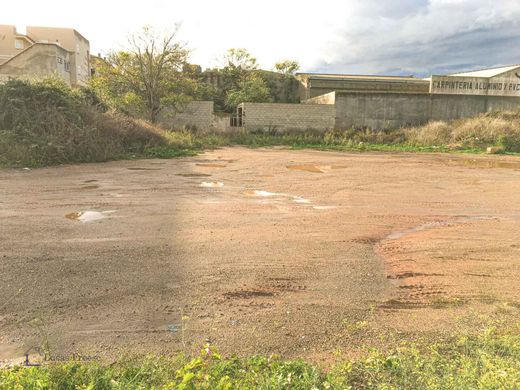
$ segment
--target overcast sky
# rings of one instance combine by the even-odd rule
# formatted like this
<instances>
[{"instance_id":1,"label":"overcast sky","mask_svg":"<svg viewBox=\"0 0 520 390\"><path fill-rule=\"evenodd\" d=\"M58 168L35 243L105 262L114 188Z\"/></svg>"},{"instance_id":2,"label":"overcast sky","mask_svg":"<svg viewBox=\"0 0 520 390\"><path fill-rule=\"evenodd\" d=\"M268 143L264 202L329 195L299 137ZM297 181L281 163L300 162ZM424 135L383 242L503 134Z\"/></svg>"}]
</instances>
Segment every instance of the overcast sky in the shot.
<instances>
[{"instance_id":1,"label":"overcast sky","mask_svg":"<svg viewBox=\"0 0 520 390\"><path fill-rule=\"evenodd\" d=\"M270 69L275 61L283 59L296 59L302 64L302 71L366 74L403 74L426 75L520 63L520 0L344 0L300 1L266 0L259 1L135 0L116 1L104 0L91 0L80 2L60 0L26 0L22 2L2 2L0 16L0 24L14 24L23 32L24 25L74 27L90 41L92 53L104 53L124 47L128 34L146 25L172 30L177 23L181 24L179 38L192 49L191 62L207 67L218 65L217 59L230 47L244 47L257 57L263 68Z\"/></svg>"}]
</instances>

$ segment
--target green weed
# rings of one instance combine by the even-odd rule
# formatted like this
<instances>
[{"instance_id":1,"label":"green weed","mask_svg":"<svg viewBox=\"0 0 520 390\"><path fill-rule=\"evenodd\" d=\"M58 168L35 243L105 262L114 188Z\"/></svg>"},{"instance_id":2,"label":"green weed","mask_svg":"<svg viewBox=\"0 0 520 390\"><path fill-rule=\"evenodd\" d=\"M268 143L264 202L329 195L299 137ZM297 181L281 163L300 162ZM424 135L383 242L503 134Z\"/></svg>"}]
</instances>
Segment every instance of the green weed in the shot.
<instances>
[{"instance_id":1,"label":"green weed","mask_svg":"<svg viewBox=\"0 0 520 390\"><path fill-rule=\"evenodd\" d=\"M410 344L388 353L373 350L363 358L347 361L326 371L301 360L288 361L272 356L230 357L224 358L212 347L206 345L199 355L189 358L183 355L172 357L138 357L122 358L114 364L105 366L97 362L78 363L74 362L50 364L39 367L16 367L0 370L0 389L15 389L419 389L517 389L520 385L520 329L501 332L491 328L476 336L464 336L431 345Z\"/></svg>"}]
</instances>

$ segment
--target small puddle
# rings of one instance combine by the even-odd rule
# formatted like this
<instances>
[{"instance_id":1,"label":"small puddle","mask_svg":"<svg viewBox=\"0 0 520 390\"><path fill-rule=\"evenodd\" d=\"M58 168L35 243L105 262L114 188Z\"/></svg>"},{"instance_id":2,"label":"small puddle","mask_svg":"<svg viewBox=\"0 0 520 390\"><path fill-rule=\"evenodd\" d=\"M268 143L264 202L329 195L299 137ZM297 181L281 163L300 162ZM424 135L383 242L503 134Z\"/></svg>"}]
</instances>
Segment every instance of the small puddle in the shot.
<instances>
[{"instance_id":1,"label":"small puddle","mask_svg":"<svg viewBox=\"0 0 520 390\"><path fill-rule=\"evenodd\" d=\"M175 175L177 176L186 177L208 177L212 176L210 174L198 173L179 173Z\"/></svg>"},{"instance_id":2,"label":"small puddle","mask_svg":"<svg viewBox=\"0 0 520 390\"><path fill-rule=\"evenodd\" d=\"M245 195L249 196L268 197L279 196L283 196L283 194L274 193L262 190L245 190L244 193Z\"/></svg>"},{"instance_id":3,"label":"small puddle","mask_svg":"<svg viewBox=\"0 0 520 390\"><path fill-rule=\"evenodd\" d=\"M280 193L275 193L262 190L253 190L249 189L244 191L244 195L248 196L259 197L273 197L284 198L289 199L296 203L304 205L308 205L313 202L308 199L298 196L288 194Z\"/></svg>"},{"instance_id":4,"label":"small puddle","mask_svg":"<svg viewBox=\"0 0 520 390\"><path fill-rule=\"evenodd\" d=\"M95 179L91 179L89 180L85 180L84 183L92 183L97 182L99 181Z\"/></svg>"},{"instance_id":5,"label":"small puddle","mask_svg":"<svg viewBox=\"0 0 520 390\"><path fill-rule=\"evenodd\" d=\"M201 184L200 182L200 187L211 188L220 188L224 186L224 183L222 182L202 182Z\"/></svg>"},{"instance_id":6,"label":"small puddle","mask_svg":"<svg viewBox=\"0 0 520 390\"><path fill-rule=\"evenodd\" d=\"M114 213L116 210L111 210L102 212L95 211L91 211L75 212L64 215L67 219L84 223L91 222L107 218L108 214Z\"/></svg>"},{"instance_id":7,"label":"small puddle","mask_svg":"<svg viewBox=\"0 0 520 390\"><path fill-rule=\"evenodd\" d=\"M311 203L311 201L307 199L301 197L295 196L293 196L293 200L295 203L306 204L307 204Z\"/></svg>"},{"instance_id":8,"label":"small puddle","mask_svg":"<svg viewBox=\"0 0 520 390\"><path fill-rule=\"evenodd\" d=\"M226 166L225 164L209 163L196 163L197 166L206 167L223 168L227 167Z\"/></svg>"},{"instance_id":9,"label":"small puddle","mask_svg":"<svg viewBox=\"0 0 520 390\"><path fill-rule=\"evenodd\" d=\"M286 168L292 170L299 170L314 173L325 173L331 170L342 169L347 168L347 166L343 165L337 165L333 166L329 165L316 165L305 164L301 165L287 165Z\"/></svg>"}]
</instances>

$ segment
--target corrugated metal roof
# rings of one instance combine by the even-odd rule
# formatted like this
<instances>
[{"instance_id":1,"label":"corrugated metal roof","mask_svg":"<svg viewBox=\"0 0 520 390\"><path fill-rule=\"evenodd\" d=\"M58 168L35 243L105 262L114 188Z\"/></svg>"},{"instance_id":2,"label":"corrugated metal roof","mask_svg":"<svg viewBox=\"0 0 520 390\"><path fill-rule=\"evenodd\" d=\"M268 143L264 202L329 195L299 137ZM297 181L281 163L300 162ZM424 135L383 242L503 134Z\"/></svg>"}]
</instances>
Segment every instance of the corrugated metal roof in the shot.
<instances>
[{"instance_id":1,"label":"corrugated metal roof","mask_svg":"<svg viewBox=\"0 0 520 390\"><path fill-rule=\"evenodd\" d=\"M468 72L459 73L453 74L448 75L450 76L473 77L481 77L486 78L493 77L512 70L520 69L520 65L511 65L509 66L499 67L479 70Z\"/></svg>"}]
</instances>

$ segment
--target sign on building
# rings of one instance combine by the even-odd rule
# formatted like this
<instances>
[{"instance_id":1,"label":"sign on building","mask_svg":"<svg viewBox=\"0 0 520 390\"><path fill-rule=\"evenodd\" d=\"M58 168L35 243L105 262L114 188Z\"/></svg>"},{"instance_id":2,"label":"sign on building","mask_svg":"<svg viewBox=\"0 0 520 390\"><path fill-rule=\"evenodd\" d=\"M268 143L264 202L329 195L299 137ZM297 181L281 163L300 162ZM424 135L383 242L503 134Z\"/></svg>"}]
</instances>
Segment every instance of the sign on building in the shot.
<instances>
[{"instance_id":1,"label":"sign on building","mask_svg":"<svg viewBox=\"0 0 520 390\"><path fill-rule=\"evenodd\" d=\"M432 76L430 83L430 93L435 94L475 95L498 96L507 96L520 97L520 71L513 71L492 77L480 77L460 76L456 75L452 76Z\"/></svg>"}]
</instances>

